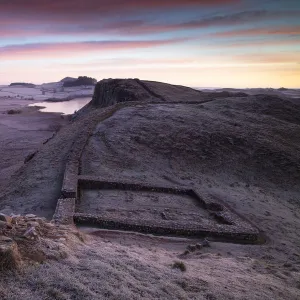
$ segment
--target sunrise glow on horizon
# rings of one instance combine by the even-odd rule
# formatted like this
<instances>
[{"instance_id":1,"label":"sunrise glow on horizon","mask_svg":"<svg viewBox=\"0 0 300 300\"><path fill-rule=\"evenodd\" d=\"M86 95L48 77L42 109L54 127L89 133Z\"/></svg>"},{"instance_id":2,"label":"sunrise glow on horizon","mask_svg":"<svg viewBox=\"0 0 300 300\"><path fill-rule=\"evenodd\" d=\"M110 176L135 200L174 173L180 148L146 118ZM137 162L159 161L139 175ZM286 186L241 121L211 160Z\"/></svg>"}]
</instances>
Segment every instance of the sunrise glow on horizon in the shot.
<instances>
[{"instance_id":1,"label":"sunrise glow on horizon","mask_svg":"<svg viewBox=\"0 0 300 300\"><path fill-rule=\"evenodd\" d=\"M77 77L83 75L90 76L98 79L107 78L136 78L159 81L196 87L238 87L242 88L261 87L281 87L300 88L300 0L259 1L255 0L155 0L151 1L135 0L62 0L58 1L38 0L11 0L0 2L0 84L8 84L12 82L30 82L38 84L46 82L57 81L67 76Z\"/></svg>"}]
</instances>

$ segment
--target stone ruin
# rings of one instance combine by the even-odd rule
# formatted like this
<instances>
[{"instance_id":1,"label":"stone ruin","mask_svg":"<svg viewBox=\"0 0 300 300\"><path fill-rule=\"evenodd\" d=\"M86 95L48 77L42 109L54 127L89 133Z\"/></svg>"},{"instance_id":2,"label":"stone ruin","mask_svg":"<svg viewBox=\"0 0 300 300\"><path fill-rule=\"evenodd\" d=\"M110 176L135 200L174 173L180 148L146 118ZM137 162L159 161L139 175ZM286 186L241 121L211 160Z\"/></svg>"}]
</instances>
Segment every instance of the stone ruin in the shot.
<instances>
[{"instance_id":1,"label":"stone ruin","mask_svg":"<svg viewBox=\"0 0 300 300\"><path fill-rule=\"evenodd\" d=\"M58 201L56 211L53 218L55 222L62 224L80 224L97 226L101 228L134 231L156 234L211 237L223 241L250 243L260 243L263 239L259 229L239 215L220 200L211 200L196 189L186 189L176 186L150 186L141 182L127 182L113 181L95 177L81 175L81 157L88 140L97 124L109 117L118 110L131 105L136 105L137 94L141 96L144 92L147 96L144 100L154 99L161 102L156 93L144 87L147 83L132 79L130 80L103 80L97 84L91 105L100 108L98 121L93 124L89 123L79 135L70 152L67 160L61 192L61 197ZM117 213L111 214L103 210L104 199L93 200L94 212L84 210L80 205L84 202L90 201L86 195L88 190L98 193L106 193L106 197L110 197L114 192L131 194L140 197L142 192L154 195L158 197L180 197L192 205L199 214L205 215L206 219L195 221L185 221L185 217L177 221L170 220L165 212L153 214L147 219L141 217L136 219L128 216L124 217L125 204L120 203L112 208ZM120 204L124 210L120 211ZM127 209L126 213L130 214Z\"/></svg>"}]
</instances>

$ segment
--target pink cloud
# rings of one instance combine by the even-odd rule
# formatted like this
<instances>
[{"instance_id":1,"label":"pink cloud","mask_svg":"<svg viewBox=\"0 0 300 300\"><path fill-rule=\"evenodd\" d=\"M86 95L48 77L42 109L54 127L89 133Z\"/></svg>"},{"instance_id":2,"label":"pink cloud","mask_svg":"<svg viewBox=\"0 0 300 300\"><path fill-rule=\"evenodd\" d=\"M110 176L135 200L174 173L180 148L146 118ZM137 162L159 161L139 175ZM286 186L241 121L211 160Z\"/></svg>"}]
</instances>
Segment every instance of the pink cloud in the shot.
<instances>
[{"instance_id":1,"label":"pink cloud","mask_svg":"<svg viewBox=\"0 0 300 300\"><path fill-rule=\"evenodd\" d=\"M85 53L107 51L113 51L135 49L149 48L154 47L161 46L183 42L188 39L170 39L168 40L160 40L138 41L93 41L87 42L65 43L56 43L34 44L13 45L9 46L5 46L0 48L0 59L23 59L39 57L62 57L76 55L80 53Z\"/></svg>"}]
</instances>

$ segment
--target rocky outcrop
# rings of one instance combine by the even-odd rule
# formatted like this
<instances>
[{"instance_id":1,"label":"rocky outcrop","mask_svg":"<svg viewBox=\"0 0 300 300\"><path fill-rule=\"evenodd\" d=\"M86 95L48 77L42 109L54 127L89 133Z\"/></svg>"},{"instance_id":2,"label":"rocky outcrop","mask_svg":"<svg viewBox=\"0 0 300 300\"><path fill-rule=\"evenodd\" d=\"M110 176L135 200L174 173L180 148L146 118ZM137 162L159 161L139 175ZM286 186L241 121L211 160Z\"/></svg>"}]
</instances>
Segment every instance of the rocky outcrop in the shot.
<instances>
[{"instance_id":1,"label":"rocky outcrop","mask_svg":"<svg viewBox=\"0 0 300 300\"><path fill-rule=\"evenodd\" d=\"M89 77L85 76L79 76L77 79L73 80L67 79L67 81L65 77L63 80L63 87L71 87L82 86L95 85L97 82L98 81L94 78Z\"/></svg>"},{"instance_id":2,"label":"rocky outcrop","mask_svg":"<svg viewBox=\"0 0 300 300\"><path fill-rule=\"evenodd\" d=\"M66 77L61 80L59 81L62 83L75 81L76 79L77 78L70 77Z\"/></svg>"},{"instance_id":3,"label":"rocky outcrop","mask_svg":"<svg viewBox=\"0 0 300 300\"><path fill-rule=\"evenodd\" d=\"M95 86L93 98L90 104L94 107L101 107L101 108L113 105L120 102L137 101L144 101L174 103L182 103L186 104L193 103L204 103L218 98L239 97L247 97L248 95L244 93L231 93L226 91L220 92L203 92L187 87L151 81L148 81L136 79L104 79Z\"/></svg>"},{"instance_id":4,"label":"rocky outcrop","mask_svg":"<svg viewBox=\"0 0 300 300\"><path fill-rule=\"evenodd\" d=\"M113 105L120 102L135 101L145 101L155 99L154 97L139 84L137 80L133 79L104 79L97 83L95 87L93 98L91 104L95 107L105 107Z\"/></svg>"},{"instance_id":5,"label":"rocky outcrop","mask_svg":"<svg viewBox=\"0 0 300 300\"><path fill-rule=\"evenodd\" d=\"M12 83L8 86L20 86L30 88L35 88L35 84L29 83L19 82L15 82L13 83Z\"/></svg>"}]
</instances>

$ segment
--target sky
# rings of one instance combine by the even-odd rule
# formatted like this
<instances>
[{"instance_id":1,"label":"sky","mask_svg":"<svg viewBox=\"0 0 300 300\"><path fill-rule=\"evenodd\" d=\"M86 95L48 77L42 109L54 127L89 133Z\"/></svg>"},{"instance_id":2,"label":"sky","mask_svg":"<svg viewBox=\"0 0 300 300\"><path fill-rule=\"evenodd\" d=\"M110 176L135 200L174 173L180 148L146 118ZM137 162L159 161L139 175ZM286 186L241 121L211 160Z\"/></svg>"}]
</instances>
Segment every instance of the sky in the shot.
<instances>
[{"instance_id":1,"label":"sky","mask_svg":"<svg viewBox=\"0 0 300 300\"><path fill-rule=\"evenodd\" d=\"M67 76L76 77L86 75L100 80L104 78L136 78L159 81L196 87L234 87L238 88L269 87L277 88L281 87L300 88L300 0L133 0L0 0L0 84L8 84L12 82L26 82L39 83L58 81Z\"/></svg>"}]
</instances>

